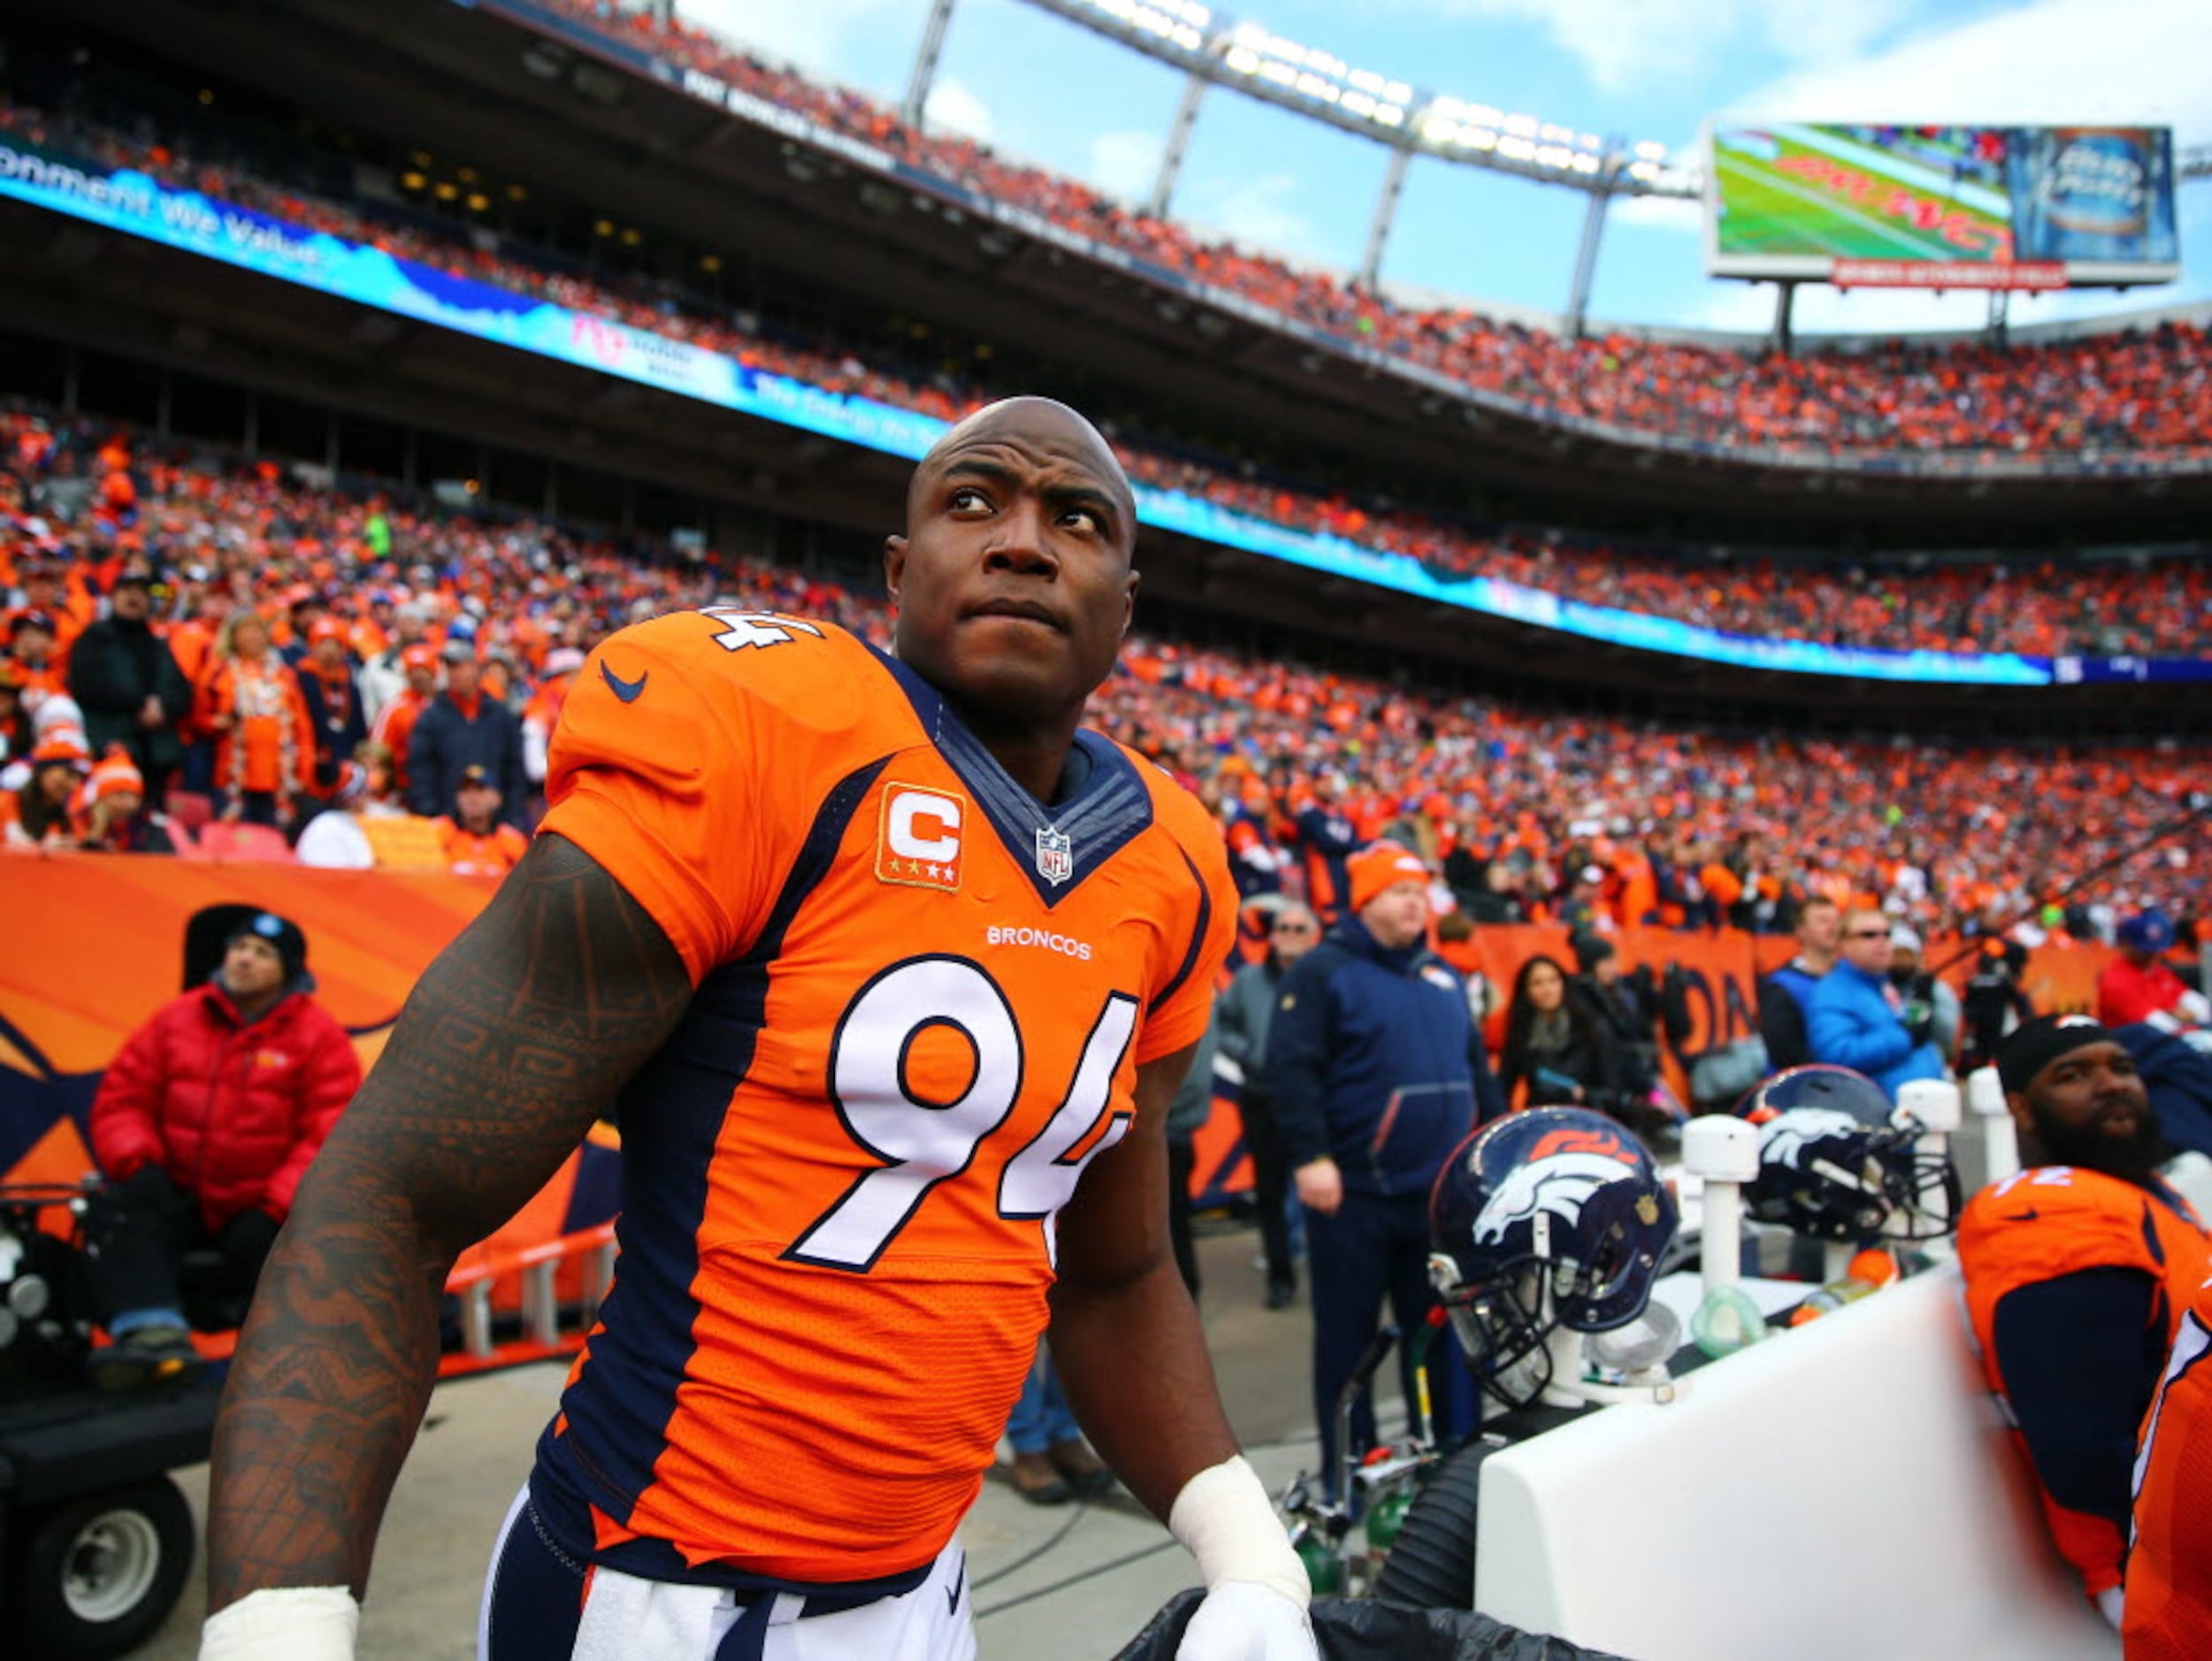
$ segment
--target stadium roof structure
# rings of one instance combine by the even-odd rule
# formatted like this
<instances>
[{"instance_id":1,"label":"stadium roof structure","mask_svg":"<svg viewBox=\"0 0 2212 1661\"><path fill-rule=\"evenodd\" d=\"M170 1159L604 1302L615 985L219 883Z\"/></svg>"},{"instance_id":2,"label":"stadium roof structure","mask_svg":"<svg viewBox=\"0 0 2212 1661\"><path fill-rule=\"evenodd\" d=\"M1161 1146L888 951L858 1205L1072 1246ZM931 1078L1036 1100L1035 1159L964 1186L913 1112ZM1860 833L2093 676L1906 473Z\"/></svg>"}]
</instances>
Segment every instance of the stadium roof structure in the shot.
<instances>
[{"instance_id":1,"label":"stadium roof structure","mask_svg":"<svg viewBox=\"0 0 2212 1661\"><path fill-rule=\"evenodd\" d=\"M1026 0L1027 4L1093 32L1183 73L1186 80L1143 212L1166 218L1207 88L1219 86L1386 147L1391 157L1375 199L1356 283L1374 290L1411 162L1418 155L1573 189L1588 197L1562 321L1572 334L1582 332L1610 202L1621 195L1703 200L1712 182L1703 164L1672 162L1663 143L1605 137L1489 103L1419 87L1406 78L1351 63L1333 50L1278 34L1257 21L1237 19L1199 0ZM956 0L931 0L899 114L919 131ZM1743 271L1724 274L1777 279L1776 338L1787 350L1795 287L1812 275ZM2212 146L2178 152L2172 177L2178 182L2212 177ZM1992 302L1993 328L2007 315L2002 292ZM674 0L644 0L664 21ZM2020 284L2009 280L1962 283L2001 291ZM2134 280L2167 281L2171 272L2162 271ZM1922 277L1910 286L1942 287ZM2085 266L2082 280L2102 280Z\"/></svg>"},{"instance_id":2,"label":"stadium roof structure","mask_svg":"<svg viewBox=\"0 0 2212 1661\"><path fill-rule=\"evenodd\" d=\"M1331 51L1282 37L1256 22L1236 20L1194 0L1026 0L1029 4L1098 32L1198 78L1397 149L1590 192L1696 198L1703 187L1696 171L1668 165L1666 147L1650 140L1630 145L1517 111L1420 88L1396 76L1350 65Z\"/></svg>"},{"instance_id":3,"label":"stadium roof structure","mask_svg":"<svg viewBox=\"0 0 2212 1661\"><path fill-rule=\"evenodd\" d=\"M1377 196L1357 279L1373 289L1411 163L1417 154L1574 189L1589 197L1566 312L1571 327L1579 329L1586 310L1607 206L1616 195L1701 198L1705 187L1702 171L1672 165L1664 144L1605 137L1491 104L1421 88L1403 78L1351 64L1326 48L1310 46L1213 10L1199 0L1027 0L1028 4L1115 41L1185 73L1185 85L1144 212L1165 218L1207 88L1220 86L1383 145L1392 156ZM955 0L932 0L902 106L903 119L919 127Z\"/></svg>"}]
</instances>

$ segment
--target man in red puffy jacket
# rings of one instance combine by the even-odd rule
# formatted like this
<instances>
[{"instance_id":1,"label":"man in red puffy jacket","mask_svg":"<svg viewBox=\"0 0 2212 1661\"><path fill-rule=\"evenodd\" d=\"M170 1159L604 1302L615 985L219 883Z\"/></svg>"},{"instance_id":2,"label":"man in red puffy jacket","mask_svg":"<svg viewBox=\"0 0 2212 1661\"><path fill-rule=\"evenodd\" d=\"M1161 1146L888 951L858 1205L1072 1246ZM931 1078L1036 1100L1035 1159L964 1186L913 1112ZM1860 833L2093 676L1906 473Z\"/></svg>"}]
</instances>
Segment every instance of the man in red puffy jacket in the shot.
<instances>
[{"instance_id":1,"label":"man in red puffy jacket","mask_svg":"<svg viewBox=\"0 0 2212 1661\"><path fill-rule=\"evenodd\" d=\"M177 1278L182 1254L211 1248L221 1256L228 1285L249 1296L305 1171L361 1080L360 1066L346 1031L310 999L304 938L294 922L266 911L249 917L227 943L221 968L211 980L167 1004L128 1039L104 1075L91 1109L92 1149L108 1186L88 1206L86 1231L94 1312L113 1340L91 1357L92 1381L104 1389L183 1378L196 1369Z\"/></svg>"}]
</instances>

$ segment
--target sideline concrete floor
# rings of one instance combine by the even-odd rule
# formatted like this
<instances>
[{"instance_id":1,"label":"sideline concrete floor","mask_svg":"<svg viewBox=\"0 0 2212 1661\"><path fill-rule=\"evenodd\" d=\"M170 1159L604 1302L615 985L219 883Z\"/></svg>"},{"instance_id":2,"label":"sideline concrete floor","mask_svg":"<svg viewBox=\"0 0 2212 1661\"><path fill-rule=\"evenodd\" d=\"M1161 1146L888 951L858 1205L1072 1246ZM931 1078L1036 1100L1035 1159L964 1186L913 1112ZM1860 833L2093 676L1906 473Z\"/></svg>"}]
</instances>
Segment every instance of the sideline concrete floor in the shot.
<instances>
[{"instance_id":1,"label":"sideline concrete floor","mask_svg":"<svg viewBox=\"0 0 2212 1661\"><path fill-rule=\"evenodd\" d=\"M563 1370L544 1365L442 1386L434 1393L425 1430L398 1481L381 1539L357 1652L362 1661L472 1661L478 1593L491 1541L528 1467L532 1448L557 1397ZM1192 1565L1160 1524L1121 1492L1084 1507L1036 1507L1021 1499L1005 1481L989 1480L963 1526L982 1661L1109 1661L1175 1592L1196 1582ZM1308 1394L1310 1324L1304 1299L1289 1311L1265 1311L1254 1229L1228 1227L1199 1236L1202 1316L1233 1425L1273 1493L1318 1458ZM135 1654L147 1661L193 1661L204 1602L204 1576L197 1565L182 1601L157 1636ZM175 1473L198 1515L203 1514L207 1471L203 1466Z\"/></svg>"}]
</instances>

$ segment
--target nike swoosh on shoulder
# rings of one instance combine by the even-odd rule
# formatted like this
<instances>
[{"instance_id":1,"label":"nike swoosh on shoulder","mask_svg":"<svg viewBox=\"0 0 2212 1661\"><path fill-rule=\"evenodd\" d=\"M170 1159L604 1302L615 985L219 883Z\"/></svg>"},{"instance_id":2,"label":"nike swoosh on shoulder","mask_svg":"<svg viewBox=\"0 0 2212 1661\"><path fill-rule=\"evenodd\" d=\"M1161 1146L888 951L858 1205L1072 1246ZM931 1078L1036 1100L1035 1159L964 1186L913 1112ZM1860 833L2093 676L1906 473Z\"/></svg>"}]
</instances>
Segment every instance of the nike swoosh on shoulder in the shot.
<instances>
[{"instance_id":1,"label":"nike swoosh on shoulder","mask_svg":"<svg viewBox=\"0 0 2212 1661\"><path fill-rule=\"evenodd\" d=\"M964 1588L965 1579L965 1563L963 1556L953 1584L946 1590L948 1614L956 1613Z\"/></svg>"},{"instance_id":2,"label":"nike swoosh on shoulder","mask_svg":"<svg viewBox=\"0 0 2212 1661\"><path fill-rule=\"evenodd\" d=\"M2021 1213L2007 1214L2002 1219L2009 1222L2025 1222L2037 1221L2040 1213L2032 1207Z\"/></svg>"},{"instance_id":3,"label":"nike swoosh on shoulder","mask_svg":"<svg viewBox=\"0 0 2212 1661\"><path fill-rule=\"evenodd\" d=\"M649 677L649 670L631 681L616 676L606 661L602 659L601 665L603 678L617 698L625 704L634 702L643 693Z\"/></svg>"}]
</instances>

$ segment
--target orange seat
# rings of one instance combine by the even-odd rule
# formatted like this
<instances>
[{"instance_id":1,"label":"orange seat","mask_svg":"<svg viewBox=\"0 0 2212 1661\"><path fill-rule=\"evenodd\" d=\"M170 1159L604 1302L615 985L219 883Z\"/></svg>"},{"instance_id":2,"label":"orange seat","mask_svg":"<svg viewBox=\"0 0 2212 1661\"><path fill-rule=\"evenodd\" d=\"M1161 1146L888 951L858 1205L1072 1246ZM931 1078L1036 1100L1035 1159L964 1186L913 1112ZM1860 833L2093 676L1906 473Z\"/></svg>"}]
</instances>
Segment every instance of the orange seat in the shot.
<instances>
[{"instance_id":1,"label":"orange seat","mask_svg":"<svg viewBox=\"0 0 2212 1661\"><path fill-rule=\"evenodd\" d=\"M294 853L281 833L272 828L250 823L212 822L202 828L195 841L198 857L221 861L283 863L295 863Z\"/></svg>"}]
</instances>

